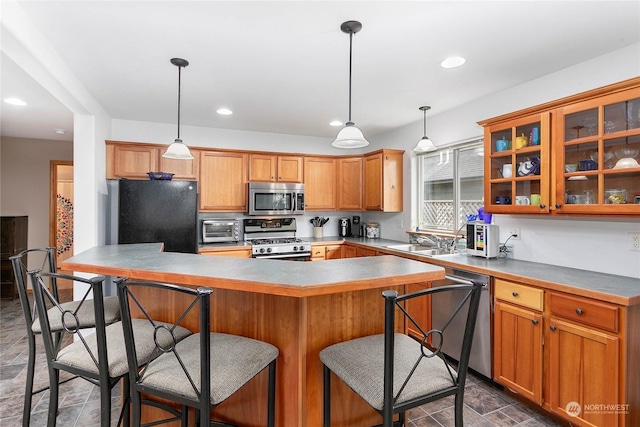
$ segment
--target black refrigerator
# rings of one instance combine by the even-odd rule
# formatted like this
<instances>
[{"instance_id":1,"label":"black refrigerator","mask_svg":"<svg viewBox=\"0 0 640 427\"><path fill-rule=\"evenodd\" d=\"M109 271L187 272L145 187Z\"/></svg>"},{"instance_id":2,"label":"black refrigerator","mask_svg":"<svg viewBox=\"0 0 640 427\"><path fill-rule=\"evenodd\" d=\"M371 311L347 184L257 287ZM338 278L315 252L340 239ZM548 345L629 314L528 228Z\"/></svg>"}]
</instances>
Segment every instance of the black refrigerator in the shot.
<instances>
[{"instance_id":1,"label":"black refrigerator","mask_svg":"<svg viewBox=\"0 0 640 427\"><path fill-rule=\"evenodd\" d=\"M164 243L164 252L198 253L197 225L198 217L198 189L196 181L140 180L129 180L123 179L118 181L118 243L149 243L160 242Z\"/></svg>"}]
</instances>

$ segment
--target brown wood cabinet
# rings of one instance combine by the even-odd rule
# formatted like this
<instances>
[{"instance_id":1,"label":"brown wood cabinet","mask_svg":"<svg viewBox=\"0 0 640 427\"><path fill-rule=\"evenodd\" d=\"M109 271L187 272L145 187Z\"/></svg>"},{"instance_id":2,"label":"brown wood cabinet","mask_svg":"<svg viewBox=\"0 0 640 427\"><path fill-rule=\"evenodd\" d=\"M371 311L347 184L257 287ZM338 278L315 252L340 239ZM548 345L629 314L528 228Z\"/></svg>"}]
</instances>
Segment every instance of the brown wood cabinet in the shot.
<instances>
[{"instance_id":1,"label":"brown wood cabinet","mask_svg":"<svg viewBox=\"0 0 640 427\"><path fill-rule=\"evenodd\" d=\"M640 77L638 77L480 122L485 129L485 211L492 213L525 214L539 213L546 214L640 216ZM534 173L525 176L518 172L523 162L539 160L540 168ZM539 195L540 203L516 204L516 196L527 196L531 202L532 194ZM511 203L496 202L499 196L511 196ZM502 172L505 165L512 165L512 174L508 176Z\"/></svg>"},{"instance_id":2,"label":"brown wood cabinet","mask_svg":"<svg viewBox=\"0 0 640 427\"><path fill-rule=\"evenodd\" d=\"M637 350L639 339L634 329L640 315L638 306L624 307L594 299L539 288L499 279L494 279L494 380L577 426L634 426L640 418L636 407L640 401L636 372L639 355Z\"/></svg>"},{"instance_id":3,"label":"brown wood cabinet","mask_svg":"<svg viewBox=\"0 0 640 427\"><path fill-rule=\"evenodd\" d=\"M347 245L345 246L343 245L342 253L342 257L345 258L355 258L356 256L356 248L352 246Z\"/></svg>"},{"instance_id":4,"label":"brown wood cabinet","mask_svg":"<svg viewBox=\"0 0 640 427\"><path fill-rule=\"evenodd\" d=\"M337 197L338 197L337 210L353 210L357 211L362 210L363 204L362 190L363 188L363 156L348 158L342 158L338 159Z\"/></svg>"},{"instance_id":5,"label":"brown wood cabinet","mask_svg":"<svg viewBox=\"0 0 640 427\"><path fill-rule=\"evenodd\" d=\"M550 188L549 183L551 166L550 159L550 113L546 112L491 125L485 127L485 154L484 172L485 176L485 211L493 213L507 213L516 212L532 214L548 213L550 209ZM524 196L528 198L530 204L516 204L516 196ZM498 203L498 197L509 196L512 202L508 204ZM534 173L527 174L528 162L535 162L537 166L532 165ZM534 194L538 196L539 202L531 202ZM507 172L507 168L511 168L511 172ZM506 145L507 149L501 149Z\"/></svg>"},{"instance_id":6,"label":"brown wood cabinet","mask_svg":"<svg viewBox=\"0 0 640 427\"><path fill-rule=\"evenodd\" d=\"M403 151L383 149L364 155L345 156L281 155L276 153L209 149L202 147L190 147L194 160L174 160L161 157L167 145L113 141L106 141L106 179L149 179L147 172L158 171L173 173L173 179L196 180L200 182L200 210L212 212L247 212L246 188L248 181L305 183L305 209L311 211L354 211L369 210L391 212L402 212L403 190L402 179Z\"/></svg>"},{"instance_id":7,"label":"brown wood cabinet","mask_svg":"<svg viewBox=\"0 0 640 427\"><path fill-rule=\"evenodd\" d=\"M311 261L325 260L334 259L342 259L342 244L337 245L312 245L311 250Z\"/></svg>"},{"instance_id":8,"label":"brown wood cabinet","mask_svg":"<svg viewBox=\"0 0 640 427\"><path fill-rule=\"evenodd\" d=\"M542 386L543 380L542 371L543 355L542 312L508 303L500 300L496 300L494 315L494 377L495 381L508 387L519 394L538 404L542 404Z\"/></svg>"},{"instance_id":9,"label":"brown wood cabinet","mask_svg":"<svg viewBox=\"0 0 640 427\"><path fill-rule=\"evenodd\" d=\"M162 153L166 150L166 146L154 144L136 143L125 143L113 141L106 141L106 179L126 178L131 179L149 179L147 173L160 171L174 174L173 179L194 180L199 180L199 151L192 149L193 160L179 160L162 158Z\"/></svg>"},{"instance_id":10,"label":"brown wood cabinet","mask_svg":"<svg viewBox=\"0 0 640 427\"><path fill-rule=\"evenodd\" d=\"M304 163L305 202L305 210L336 210L336 159L331 157L318 157L304 156Z\"/></svg>"},{"instance_id":11,"label":"brown wood cabinet","mask_svg":"<svg viewBox=\"0 0 640 427\"><path fill-rule=\"evenodd\" d=\"M240 152L201 151L200 156L200 211L214 211L247 212L247 163L248 155Z\"/></svg>"},{"instance_id":12,"label":"brown wood cabinet","mask_svg":"<svg viewBox=\"0 0 640 427\"><path fill-rule=\"evenodd\" d=\"M251 250L248 246L247 248L243 248L224 250L206 250L200 249L199 254L207 256L219 256L228 257L247 258L251 258Z\"/></svg>"},{"instance_id":13,"label":"brown wood cabinet","mask_svg":"<svg viewBox=\"0 0 640 427\"><path fill-rule=\"evenodd\" d=\"M616 334L618 326L619 308L613 305L558 293L549 292L550 312L548 340L549 346L549 403L552 411L559 413L577 424L585 426L618 426L623 418L620 410L611 410L628 401L621 395L620 385L624 380L621 376L625 368L620 362L620 337ZM633 371L638 367L630 367Z\"/></svg>"},{"instance_id":14,"label":"brown wood cabinet","mask_svg":"<svg viewBox=\"0 0 640 427\"><path fill-rule=\"evenodd\" d=\"M159 147L148 144L110 144L107 140L107 179L127 178L134 179L148 179L147 172L154 171L159 171Z\"/></svg>"},{"instance_id":15,"label":"brown wood cabinet","mask_svg":"<svg viewBox=\"0 0 640 427\"><path fill-rule=\"evenodd\" d=\"M375 250L360 247L356 247L356 257L363 257L376 256L377 254Z\"/></svg>"},{"instance_id":16,"label":"brown wood cabinet","mask_svg":"<svg viewBox=\"0 0 640 427\"><path fill-rule=\"evenodd\" d=\"M27 249L28 243L28 216L1 216L0 239L0 295L2 299L14 299L18 296L14 273L10 257L18 254Z\"/></svg>"},{"instance_id":17,"label":"brown wood cabinet","mask_svg":"<svg viewBox=\"0 0 640 427\"><path fill-rule=\"evenodd\" d=\"M387 150L385 149L364 155L364 209L368 210L388 212L401 212L403 209L403 196L402 179L403 151L399 150Z\"/></svg>"},{"instance_id":18,"label":"brown wood cabinet","mask_svg":"<svg viewBox=\"0 0 640 427\"><path fill-rule=\"evenodd\" d=\"M249 180L260 182L285 182L302 183L304 178L303 173L303 156L284 156L261 153L249 154Z\"/></svg>"}]
</instances>

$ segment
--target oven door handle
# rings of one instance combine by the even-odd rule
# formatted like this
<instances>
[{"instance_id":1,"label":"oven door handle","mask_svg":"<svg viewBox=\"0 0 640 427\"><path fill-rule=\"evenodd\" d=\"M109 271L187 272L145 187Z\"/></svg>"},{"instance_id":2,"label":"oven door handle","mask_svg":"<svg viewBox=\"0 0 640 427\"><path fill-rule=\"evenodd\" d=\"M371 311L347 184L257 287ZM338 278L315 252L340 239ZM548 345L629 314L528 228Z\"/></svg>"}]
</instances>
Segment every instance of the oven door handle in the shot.
<instances>
[{"instance_id":1,"label":"oven door handle","mask_svg":"<svg viewBox=\"0 0 640 427\"><path fill-rule=\"evenodd\" d=\"M253 256L253 258L258 259L272 259L293 258L299 258L310 257L312 253L308 252L299 252L301 253L289 254L281 254L267 255L263 255Z\"/></svg>"}]
</instances>

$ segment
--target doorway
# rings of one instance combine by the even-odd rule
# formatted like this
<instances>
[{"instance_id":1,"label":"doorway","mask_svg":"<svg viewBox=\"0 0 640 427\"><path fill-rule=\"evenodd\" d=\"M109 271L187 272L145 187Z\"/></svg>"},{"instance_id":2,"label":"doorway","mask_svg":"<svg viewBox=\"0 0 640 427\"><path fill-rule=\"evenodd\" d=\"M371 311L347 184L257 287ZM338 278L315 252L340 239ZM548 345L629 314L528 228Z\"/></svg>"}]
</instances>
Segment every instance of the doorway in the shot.
<instances>
[{"instance_id":1,"label":"doorway","mask_svg":"<svg viewBox=\"0 0 640 427\"><path fill-rule=\"evenodd\" d=\"M73 255L73 225L74 203L73 195L74 191L73 174L73 162L69 161L60 161L52 160L50 163L50 198L49 221L49 245L56 247L56 265L60 265L65 260Z\"/></svg>"}]
</instances>

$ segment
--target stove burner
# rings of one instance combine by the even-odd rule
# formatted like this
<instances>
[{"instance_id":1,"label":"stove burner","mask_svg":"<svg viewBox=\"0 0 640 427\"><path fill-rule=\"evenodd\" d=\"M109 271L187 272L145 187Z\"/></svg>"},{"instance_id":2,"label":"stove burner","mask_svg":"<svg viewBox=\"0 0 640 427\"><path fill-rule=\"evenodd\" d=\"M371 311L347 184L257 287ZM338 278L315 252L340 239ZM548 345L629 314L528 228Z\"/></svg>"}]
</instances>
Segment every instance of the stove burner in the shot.
<instances>
[{"instance_id":1,"label":"stove burner","mask_svg":"<svg viewBox=\"0 0 640 427\"><path fill-rule=\"evenodd\" d=\"M303 260L311 256L310 242L295 238L296 226L295 218L261 219L253 218L255 219L244 220L244 226L245 242L251 245L252 258L293 258Z\"/></svg>"}]
</instances>

